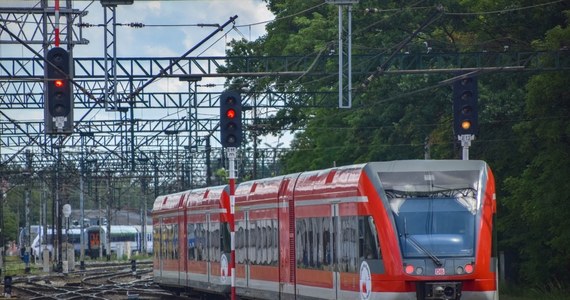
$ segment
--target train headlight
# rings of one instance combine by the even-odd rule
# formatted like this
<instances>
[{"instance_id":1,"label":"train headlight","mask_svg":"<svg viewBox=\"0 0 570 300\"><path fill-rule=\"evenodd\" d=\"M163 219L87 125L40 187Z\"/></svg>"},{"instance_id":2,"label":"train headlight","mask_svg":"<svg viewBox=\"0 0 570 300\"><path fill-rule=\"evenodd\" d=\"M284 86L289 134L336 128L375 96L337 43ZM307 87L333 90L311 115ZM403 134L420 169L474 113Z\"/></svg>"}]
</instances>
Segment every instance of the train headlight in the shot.
<instances>
[{"instance_id":1,"label":"train headlight","mask_svg":"<svg viewBox=\"0 0 570 300\"><path fill-rule=\"evenodd\" d=\"M464 272L464 268L462 266L458 266L456 269L456 274L463 274Z\"/></svg>"},{"instance_id":2,"label":"train headlight","mask_svg":"<svg viewBox=\"0 0 570 300\"><path fill-rule=\"evenodd\" d=\"M465 272L469 274L473 273L474 269L474 268L472 264L469 264L465 265Z\"/></svg>"},{"instance_id":3,"label":"train headlight","mask_svg":"<svg viewBox=\"0 0 570 300\"><path fill-rule=\"evenodd\" d=\"M405 273L411 275L422 275L424 271L425 270L421 267L414 267L414 266L410 264L406 264L404 268Z\"/></svg>"}]
</instances>

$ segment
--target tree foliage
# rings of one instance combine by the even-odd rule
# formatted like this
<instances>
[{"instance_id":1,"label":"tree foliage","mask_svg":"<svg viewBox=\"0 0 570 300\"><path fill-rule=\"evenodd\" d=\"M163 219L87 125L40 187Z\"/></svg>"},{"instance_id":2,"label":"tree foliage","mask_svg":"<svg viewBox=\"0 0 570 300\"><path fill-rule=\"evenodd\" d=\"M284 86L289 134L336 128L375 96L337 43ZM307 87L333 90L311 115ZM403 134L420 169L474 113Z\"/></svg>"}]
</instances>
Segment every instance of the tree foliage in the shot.
<instances>
[{"instance_id":1,"label":"tree foliage","mask_svg":"<svg viewBox=\"0 0 570 300\"><path fill-rule=\"evenodd\" d=\"M567 283L570 279L568 272L570 265L570 187L567 182L570 177L570 91L568 87L569 71L538 74L532 77L526 85L526 120L515 125L515 132L523 141L520 146L520 156L528 162L521 174L507 178L505 187L511 194L503 201L511 214L506 218L515 228L517 235L507 236L506 245L511 249L520 249L520 263L522 279L534 282L542 282L555 279ZM547 32L544 40L533 42L538 50L555 50L567 47L570 42L570 28L557 26Z\"/></svg>"},{"instance_id":2,"label":"tree foliage","mask_svg":"<svg viewBox=\"0 0 570 300\"><path fill-rule=\"evenodd\" d=\"M487 160L493 168L498 185L500 246L506 252L510 278L539 284L553 278L567 280L570 265L570 214L567 181L570 175L568 71L532 74L487 71L478 74L480 134L471 146L471 158ZM453 76L453 73L392 76L377 74L365 88L361 85L384 61L371 59L353 64L354 69L363 72L354 75L353 107L349 109L327 108L309 108L294 105L308 100L300 97L288 107L274 114L265 128L278 135L282 130L296 130L290 151L281 159L285 172L293 172L377 160L436 158L460 158L459 145L452 132L451 88L438 83ZM570 38L564 11L570 9L568 1L553 2L528 0L394 1L361 0L353 8L353 53L387 57L392 54L445 53L488 51L535 51L568 49ZM327 55L337 55L337 6L314 0L266 0L268 7L277 17L267 27L267 35L255 41L241 41L227 55L294 56L317 58ZM265 78L251 80L250 85L257 89L273 88L282 91L307 91L336 92L337 76L301 76L297 78ZM422 24L426 24L413 38L408 39ZM324 99L333 107L337 99ZM333 71L338 66L331 64L326 67ZM454 68L452 63L444 67Z\"/></svg>"}]
</instances>

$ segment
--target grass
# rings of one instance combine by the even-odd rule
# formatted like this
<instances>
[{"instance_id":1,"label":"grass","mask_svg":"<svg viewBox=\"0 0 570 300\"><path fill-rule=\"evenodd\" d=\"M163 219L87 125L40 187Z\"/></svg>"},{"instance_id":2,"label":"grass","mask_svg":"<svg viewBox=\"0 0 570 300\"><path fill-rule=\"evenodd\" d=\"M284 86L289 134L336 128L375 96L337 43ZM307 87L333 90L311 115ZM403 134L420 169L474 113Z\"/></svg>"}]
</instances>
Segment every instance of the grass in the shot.
<instances>
[{"instance_id":1,"label":"grass","mask_svg":"<svg viewBox=\"0 0 570 300\"><path fill-rule=\"evenodd\" d=\"M5 256L5 262L2 269L2 276L6 275L13 276L17 276L25 274L25 263L21 260L19 256ZM38 274L40 270L32 263L30 263L30 274Z\"/></svg>"},{"instance_id":2,"label":"grass","mask_svg":"<svg viewBox=\"0 0 570 300\"><path fill-rule=\"evenodd\" d=\"M25 271L25 264L19 256L5 256L5 263L1 271L0 284L4 275L12 276L16 276L44 274L43 269L43 265L37 264L30 261L30 273L26 274ZM150 259L148 255L134 255L130 258L138 260ZM85 262L94 261L106 261L106 259L100 260L92 260L88 257L85 257ZM126 255L119 261L128 261ZM113 261L117 261L117 257L113 255L111 259ZM75 262L77 269L79 263L77 258ZM53 266L51 262L50 268L51 270Z\"/></svg>"},{"instance_id":3,"label":"grass","mask_svg":"<svg viewBox=\"0 0 570 300\"><path fill-rule=\"evenodd\" d=\"M523 287L511 285L502 285L499 290L500 292L500 299L503 300L570 300L570 290L563 284L558 281L552 281L540 287L529 287L527 286Z\"/></svg>"}]
</instances>

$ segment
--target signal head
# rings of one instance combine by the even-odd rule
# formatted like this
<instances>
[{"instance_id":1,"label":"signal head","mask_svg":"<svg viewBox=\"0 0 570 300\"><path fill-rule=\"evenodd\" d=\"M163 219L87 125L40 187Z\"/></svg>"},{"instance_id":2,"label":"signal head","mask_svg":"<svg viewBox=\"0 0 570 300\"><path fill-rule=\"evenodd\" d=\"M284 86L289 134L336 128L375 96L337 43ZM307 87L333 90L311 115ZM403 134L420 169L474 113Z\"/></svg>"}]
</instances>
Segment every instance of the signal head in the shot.
<instances>
[{"instance_id":1,"label":"signal head","mask_svg":"<svg viewBox=\"0 0 570 300\"><path fill-rule=\"evenodd\" d=\"M238 147L241 145L242 133L242 127L241 114L242 110L240 94L236 91L229 90L224 92L223 92L220 98L220 130L221 136L220 141L223 147Z\"/></svg>"},{"instance_id":2,"label":"signal head","mask_svg":"<svg viewBox=\"0 0 570 300\"><path fill-rule=\"evenodd\" d=\"M478 113L477 109L478 99L478 94L477 79L474 77L467 77L456 81L453 85L453 127L455 135L476 135L478 132Z\"/></svg>"}]
</instances>

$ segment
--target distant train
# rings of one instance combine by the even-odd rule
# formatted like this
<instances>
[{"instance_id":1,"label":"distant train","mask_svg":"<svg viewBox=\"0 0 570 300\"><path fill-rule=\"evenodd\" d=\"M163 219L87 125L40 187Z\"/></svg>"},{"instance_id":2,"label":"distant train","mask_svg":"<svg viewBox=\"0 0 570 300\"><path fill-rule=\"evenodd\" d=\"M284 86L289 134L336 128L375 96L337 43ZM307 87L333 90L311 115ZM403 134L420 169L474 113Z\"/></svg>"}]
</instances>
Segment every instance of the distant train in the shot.
<instances>
[{"instance_id":1,"label":"distant train","mask_svg":"<svg viewBox=\"0 0 570 300\"><path fill-rule=\"evenodd\" d=\"M236 268L235 281L237 297L252 299L450 299L455 300L498 299L498 277L494 223L496 211L495 186L492 171L485 162L469 160L406 160L361 164L293 174L241 183L235 189L235 246ZM154 281L164 288L180 292L199 291L227 295L230 291L229 264L230 258L229 187L225 185L186 191L157 197L153 207L154 257Z\"/></svg>"},{"instance_id":2,"label":"distant train","mask_svg":"<svg viewBox=\"0 0 570 300\"><path fill-rule=\"evenodd\" d=\"M99 255L106 256L110 248L109 253L121 254L134 253L142 253L143 247L143 240L146 240L146 246L147 254L152 254L153 250L152 235L152 227L147 225L145 228L145 236L143 236L142 226L132 225L111 225L111 238L110 247L106 238L107 226L91 226L84 229L84 247L85 255L94 258L99 257ZM43 249L47 248L51 255L53 252L54 233L50 227L45 233L41 228L32 243L32 254L38 258ZM81 228L71 228L62 232L62 243L67 242L74 245L74 250L77 257L80 255ZM42 242L40 244L40 237Z\"/></svg>"}]
</instances>

